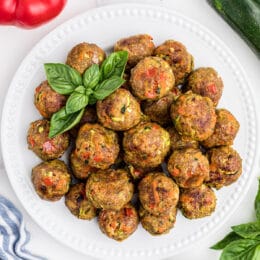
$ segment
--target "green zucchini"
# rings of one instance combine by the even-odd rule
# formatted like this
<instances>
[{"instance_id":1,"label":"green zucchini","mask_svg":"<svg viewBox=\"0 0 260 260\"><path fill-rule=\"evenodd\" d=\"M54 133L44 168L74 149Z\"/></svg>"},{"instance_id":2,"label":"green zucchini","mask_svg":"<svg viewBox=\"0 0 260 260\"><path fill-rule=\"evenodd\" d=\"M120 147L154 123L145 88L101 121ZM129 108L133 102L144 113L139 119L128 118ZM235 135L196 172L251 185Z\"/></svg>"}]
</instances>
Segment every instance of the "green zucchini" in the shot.
<instances>
[{"instance_id":1,"label":"green zucchini","mask_svg":"<svg viewBox=\"0 0 260 260\"><path fill-rule=\"evenodd\" d=\"M256 52L259 58L260 56L260 0L208 0L213 6L224 18L249 44Z\"/></svg>"}]
</instances>

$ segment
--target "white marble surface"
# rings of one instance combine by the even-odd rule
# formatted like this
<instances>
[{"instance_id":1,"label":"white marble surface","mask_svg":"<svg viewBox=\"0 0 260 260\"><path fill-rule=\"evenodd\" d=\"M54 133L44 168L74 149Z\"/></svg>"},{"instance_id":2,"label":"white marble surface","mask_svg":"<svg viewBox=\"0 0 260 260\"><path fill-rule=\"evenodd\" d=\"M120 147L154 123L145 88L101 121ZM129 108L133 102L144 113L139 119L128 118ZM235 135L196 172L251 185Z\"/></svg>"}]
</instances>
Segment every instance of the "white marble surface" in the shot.
<instances>
[{"instance_id":1,"label":"white marble surface","mask_svg":"<svg viewBox=\"0 0 260 260\"><path fill-rule=\"evenodd\" d=\"M99 5L108 4L127 1L113 0L90 0L86 1L78 0L68 0L68 4L60 16L46 25L33 30L25 30L13 27L0 27L0 55L1 59L0 66L0 106L1 112L6 92L10 82L21 61L35 44L50 31L63 22L72 17L91 8L94 8ZM240 61L251 83L257 101L259 101L260 95L260 61L248 47L240 38L215 12L208 4L205 0L150 0L136 1L131 2L141 2L155 4L173 9L203 24L207 27L223 40L229 46ZM48 259L53 260L71 260L94 259L91 257L82 255L56 241L40 228L26 212L21 205L12 188L8 180L1 157L0 158L0 193L13 201L16 206L22 211L25 219L27 228L31 234L31 241L28 248L35 253L44 256ZM253 220L254 216L253 202L257 188L257 179L254 180L246 196L238 208L228 221L214 234L192 245L180 254L168 259L183 260L189 259L198 260L218 259L220 253L209 249L209 247L225 235L229 230L229 226ZM256 176L260 176L260 168L258 167L251 173ZM259 111L260 105L257 104ZM258 123L259 121L259 113L258 114Z\"/></svg>"}]
</instances>

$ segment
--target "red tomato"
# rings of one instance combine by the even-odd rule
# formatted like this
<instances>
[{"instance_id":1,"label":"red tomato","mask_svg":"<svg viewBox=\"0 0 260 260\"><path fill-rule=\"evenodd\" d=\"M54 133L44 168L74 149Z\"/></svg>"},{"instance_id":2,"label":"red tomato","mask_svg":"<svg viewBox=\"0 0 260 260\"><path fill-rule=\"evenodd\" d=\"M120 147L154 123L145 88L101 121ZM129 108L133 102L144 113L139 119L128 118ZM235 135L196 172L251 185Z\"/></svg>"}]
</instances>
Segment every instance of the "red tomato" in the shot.
<instances>
[{"instance_id":1,"label":"red tomato","mask_svg":"<svg viewBox=\"0 0 260 260\"><path fill-rule=\"evenodd\" d=\"M66 0L0 0L0 24L9 25L14 25L26 28L32 28L40 25L45 23L59 14L62 10L66 3Z\"/></svg>"}]
</instances>

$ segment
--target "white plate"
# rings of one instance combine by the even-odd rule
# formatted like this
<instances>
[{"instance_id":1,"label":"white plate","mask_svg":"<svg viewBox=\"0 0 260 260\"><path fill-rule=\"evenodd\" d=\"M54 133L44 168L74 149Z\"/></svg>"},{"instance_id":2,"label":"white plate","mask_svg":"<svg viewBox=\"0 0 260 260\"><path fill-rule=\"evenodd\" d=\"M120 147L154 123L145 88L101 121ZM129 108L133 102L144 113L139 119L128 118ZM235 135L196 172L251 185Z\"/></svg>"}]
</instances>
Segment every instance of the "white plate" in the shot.
<instances>
[{"instance_id":1,"label":"white plate","mask_svg":"<svg viewBox=\"0 0 260 260\"><path fill-rule=\"evenodd\" d=\"M232 213L246 194L253 176L251 174L255 161L257 137L255 108L247 79L239 63L223 42L201 25L177 13L156 7L152 7L144 5L115 5L89 11L70 20L56 29L39 42L23 61L12 81L5 103L2 122L2 144L4 160L7 172L13 188L23 205L35 221L46 231L58 240L76 250L96 257L109 258L134 257L145 258L149 256L162 257L176 254L188 247L189 245L211 233L222 225ZM218 201L215 213L206 218L192 221L184 218L179 211L175 228L167 235L154 237L147 233L140 225L137 231L125 241L121 243L109 239L100 232L95 219L91 222L79 220L72 216L64 205L64 200L54 203L46 202L39 199L32 186L30 178L31 168L40 161L31 151L27 150L26 135L29 123L40 117L33 105L33 90L44 78L43 62L64 62L67 54L73 45L83 41L96 43L108 52L119 38L140 33L148 33L152 35L157 45L168 39L175 39L184 43L189 51L195 57L195 67L204 66L213 66L222 77L225 85L223 96L219 105L228 109L237 117L241 126L234 145L243 159L243 173L238 182L217 192Z\"/></svg>"}]
</instances>

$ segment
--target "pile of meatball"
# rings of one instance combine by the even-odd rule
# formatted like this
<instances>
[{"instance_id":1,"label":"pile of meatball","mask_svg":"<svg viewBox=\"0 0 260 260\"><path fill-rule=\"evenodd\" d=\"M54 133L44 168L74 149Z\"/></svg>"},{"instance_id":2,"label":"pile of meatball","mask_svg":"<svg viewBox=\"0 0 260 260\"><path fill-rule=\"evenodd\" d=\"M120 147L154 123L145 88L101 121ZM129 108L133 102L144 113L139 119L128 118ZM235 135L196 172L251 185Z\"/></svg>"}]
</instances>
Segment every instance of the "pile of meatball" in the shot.
<instances>
[{"instance_id":1,"label":"pile of meatball","mask_svg":"<svg viewBox=\"0 0 260 260\"><path fill-rule=\"evenodd\" d=\"M99 229L110 238L121 241L130 236L136 229L140 220L142 227L154 236L169 232L175 223L178 208L186 218L193 219L201 218L211 215L216 206L216 197L214 191L235 182L242 173L242 161L236 150L231 147L239 129L239 123L231 112L226 109L216 107L221 97L223 89L222 79L213 68L203 67L193 70L193 57L182 43L174 40L168 40L156 47L151 36L144 34L121 39L114 45L114 51L125 50L129 55L124 77L127 82L104 100L99 101L93 106L87 106L79 124L68 132L49 139L50 117L65 105L67 97L55 92L45 80L35 89L34 104L43 118L31 123L27 134L28 148L44 161L32 169L32 182L37 193L41 199L52 201L60 200L65 194L65 204L71 213L81 219L90 220L98 216ZM94 63L101 64L107 54L95 44L81 43L72 48L68 54L66 63L81 73ZM69 147L69 165L59 159Z\"/></svg>"}]
</instances>

